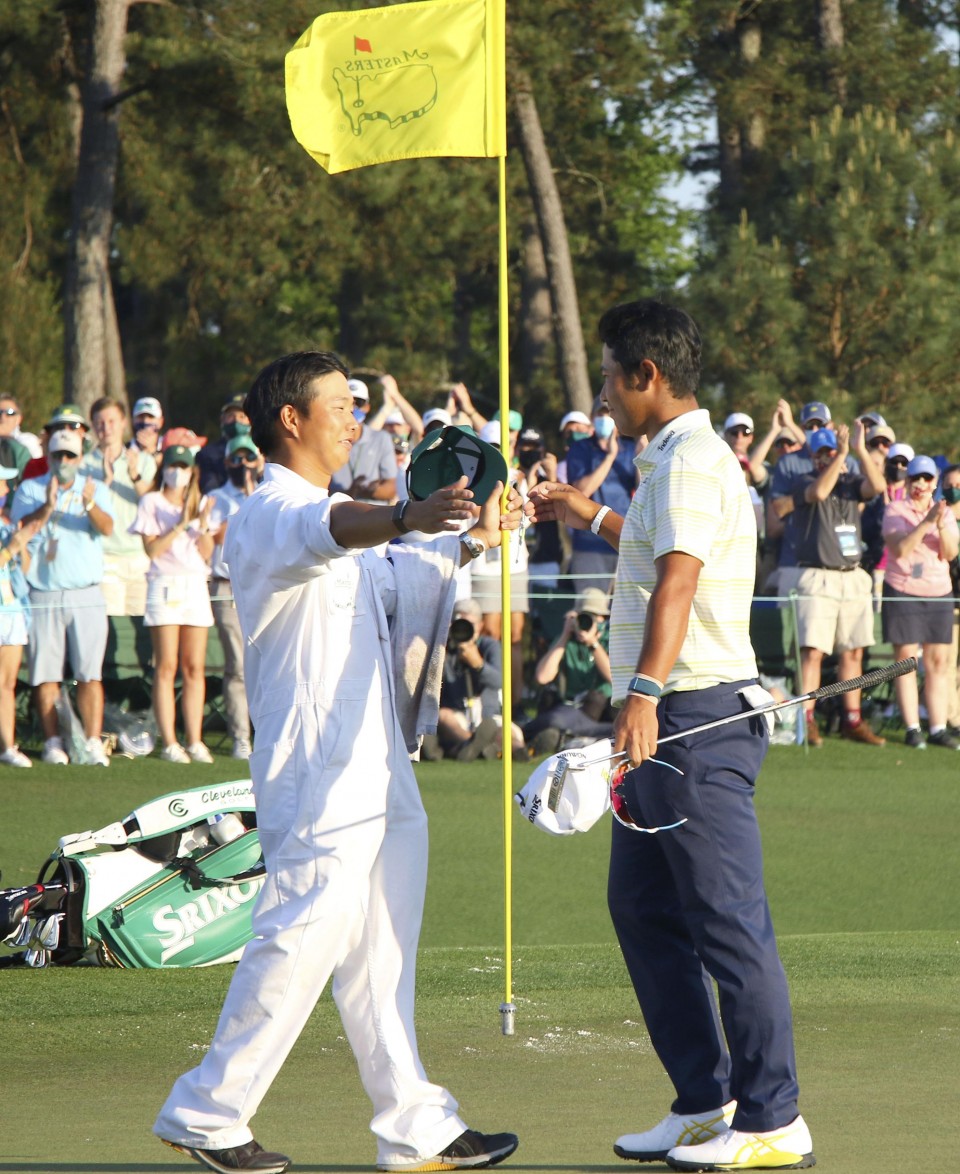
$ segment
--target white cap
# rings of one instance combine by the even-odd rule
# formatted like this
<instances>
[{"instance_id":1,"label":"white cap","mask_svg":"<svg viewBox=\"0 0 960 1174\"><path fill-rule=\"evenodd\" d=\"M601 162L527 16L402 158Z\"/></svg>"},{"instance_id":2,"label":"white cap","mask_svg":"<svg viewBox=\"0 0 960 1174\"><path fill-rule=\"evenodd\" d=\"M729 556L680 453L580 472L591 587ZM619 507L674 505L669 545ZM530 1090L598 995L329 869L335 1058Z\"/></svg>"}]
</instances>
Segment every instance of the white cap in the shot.
<instances>
[{"instance_id":1,"label":"white cap","mask_svg":"<svg viewBox=\"0 0 960 1174\"><path fill-rule=\"evenodd\" d=\"M48 441L48 452L52 454L64 451L76 456L83 455L83 438L78 430L70 429L62 429L51 434Z\"/></svg>"},{"instance_id":2,"label":"white cap","mask_svg":"<svg viewBox=\"0 0 960 1174\"><path fill-rule=\"evenodd\" d=\"M915 456L915 451L909 444L897 442L891 445L887 453L886 459L892 459L901 457L906 458L908 462L913 460Z\"/></svg>"},{"instance_id":3,"label":"white cap","mask_svg":"<svg viewBox=\"0 0 960 1174\"><path fill-rule=\"evenodd\" d=\"M19 475L19 470L14 466L4 466L0 465L0 479L9 482L15 480Z\"/></svg>"},{"instance_id":4,"label":"white cap","mask_svg":"<svg viewBox=\"0 0 960 1174\"><path fill-rule=\"evenodd\" d=\"M576 423L592 427L592 422L588 416L582 412L578 411L570 411L560 420L560 429L561 431L570 424Z\"/></svg>"},{"instance_id":5,"label":"white cap","mask_svg":"<svg viewBox=\"0 0 960 1174\"><path fill-rule=\"evenodd\" d=\"M535 769L527 783L515 797L523 817L539 829L553 835L564 836L589 830L610 807L610 780L615 765L611 763L612 745L608 738L580 749L564 751L548 758Z\"/></svg>"},{"instance_id":6,"label":"white cap","mask_svg":"<svg viewBox=\"0 0 960 1174\"><path fill-rule=\"evenodd\" d=\"M426 411L422 417L422 422L425 427L431 423L435 422L439 422L444 426L449 426L452 422L450 414L445 410L441 408L433 408Z\"/></svg>"},{"instance_id":7,"label":"white cap","mask_svg":"<svg viewBox=\"0 0 960 1174\"><path fill-rule=\"evenodd\" d=\"M347 381L349 390L354 398L369 401L369 391L367 385L360 379L352 378Z\"/></svg>"},{"instance_id":8,"label":"white cap","mask_svg":"<svg viewBox=\"0 0 960 1174\"><path fill-rule=\"evenodd\" d=\"M499 421L490 420L482 427L478 433L479 439L489 444L499 446L501 442L501 430Z\"/></svg>"},{"instance_id":9,"label":"white cap","mask_svg":"<svg viewBox=\"0 0 960 1174\"><path fill-rule=\"evenodd\" d=\"M398 410L393 410L384 418L384 425L393 425L397 424L402 425L405 423L402 413Z\"/></svg>"},{"instance_id":10,"label":"white cap","mask_svg":"<svg viewBox=\"0 0 960 1174\"><path fill-rule=\"evenodd\" d=\"M132 411L132 417L144 415L159 419L164 415L159 401L153 397L143 397L135 401Z\"/></svg>"},{"instance_id":11,"label":"white cap","mask_svg":"<svg viewBox=\"0 0 960 1174\"><path fill-rule=\"evenodd\" d=\"M724 433L738 426L746 427L750 432L754 432L754 423L752 418L745 413L739 412L734 412L727 417L724 423Z\"/></svg>"}]
</instances>

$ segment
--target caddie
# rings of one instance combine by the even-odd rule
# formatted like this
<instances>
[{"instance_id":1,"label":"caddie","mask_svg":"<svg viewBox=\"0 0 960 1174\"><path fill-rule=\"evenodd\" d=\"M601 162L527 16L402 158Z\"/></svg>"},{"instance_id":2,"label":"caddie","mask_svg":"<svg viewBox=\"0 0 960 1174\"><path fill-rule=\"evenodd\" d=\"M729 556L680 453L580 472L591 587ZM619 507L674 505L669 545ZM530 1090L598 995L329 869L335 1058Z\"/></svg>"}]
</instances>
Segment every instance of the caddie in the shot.
<instances>
[{"instance_id":1,"label":"caddie","mask_svg":"<svg viewBox=\"0 0 960 1174\"><path fill-rule=\"evenodd\" d=\"M285 355L260 372L245 400L254 442L267 458L263 481L230 520L224 546L245 646L245 681L256 738L250 765L267 880L253 915L253 934L233 978L212 1044L200 1066L178 1079L153 1128L162 1140L213 1170L280 1174L289 1158L261 1149L248 1124L308 1018L328 979L372 1106L378 1170L390 1171L444 1170L498 1164L519 1144L513 1133L483 1134L467 1128L449 1091L429 1081L419 1060L413 1019L416 952L425 894L427 849L426 819L409 757L422 733L436 728L440 676L458 566L501 542L501 527L519 527L520 499L511 493L508 513L500 513L500 482L477 508L466 478L394 507L362 503L329 492L330 476L346 464L359 431L344 365L328 351ZM443 536L421 546L389 545L383 558L372 551L410 529Z\"/></svg>"}]
</instances>

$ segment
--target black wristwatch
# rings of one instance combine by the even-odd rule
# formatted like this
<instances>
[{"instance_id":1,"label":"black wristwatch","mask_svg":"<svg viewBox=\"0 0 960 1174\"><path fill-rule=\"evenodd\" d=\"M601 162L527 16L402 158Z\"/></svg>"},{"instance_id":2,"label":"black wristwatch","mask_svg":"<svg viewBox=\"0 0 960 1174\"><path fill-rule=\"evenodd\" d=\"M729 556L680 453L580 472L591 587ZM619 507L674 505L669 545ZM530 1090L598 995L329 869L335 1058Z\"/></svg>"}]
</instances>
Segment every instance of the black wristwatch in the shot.
<instances>
[{"instance_id":1,"label":"black wristwatch","mask_svg":"<svg viewBox=\"0 0 960 1174\"><path fill-rule=\"evenodd\" d=\"M398 532L402 534L409 533L412 529L404 521L404 516L410 504L410 500L408 497L397 502L393 508L392 515L392 521Z\"/></svg>"}]
</instances>

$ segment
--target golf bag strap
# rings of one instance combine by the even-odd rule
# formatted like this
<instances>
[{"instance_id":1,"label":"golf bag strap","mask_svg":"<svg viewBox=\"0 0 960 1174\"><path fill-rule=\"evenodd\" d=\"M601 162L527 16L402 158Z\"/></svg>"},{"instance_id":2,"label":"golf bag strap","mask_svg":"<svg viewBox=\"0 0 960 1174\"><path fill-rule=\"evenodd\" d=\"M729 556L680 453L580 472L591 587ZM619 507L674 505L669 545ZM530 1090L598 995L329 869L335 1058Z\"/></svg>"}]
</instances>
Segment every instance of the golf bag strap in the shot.
<instances>
[{"instance_id":1,"label":"golf bag strap","mask_svg":"<svg viewBox=\"0 0 960 1174\"><path fill-rule=\"evenodd\" d=\"M185 876L191 888L197 890L206 887L214 887L237 883L260 876L265 872L265 864L262 854L258 861L249 869L230 877L214 878L208 876L195 861L187 857L169 862L168 867L174 870L179 871Z\"/></svg>"}]
</instances>

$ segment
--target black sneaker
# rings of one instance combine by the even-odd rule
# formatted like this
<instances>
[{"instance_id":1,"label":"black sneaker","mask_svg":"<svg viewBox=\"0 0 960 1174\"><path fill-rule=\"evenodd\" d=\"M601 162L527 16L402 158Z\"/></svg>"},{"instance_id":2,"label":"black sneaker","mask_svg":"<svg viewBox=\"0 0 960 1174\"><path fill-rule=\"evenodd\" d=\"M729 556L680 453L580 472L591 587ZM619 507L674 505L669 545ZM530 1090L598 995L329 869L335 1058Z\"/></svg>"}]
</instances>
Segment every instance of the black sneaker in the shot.
<instances>
[{"instance_id":1,"label":"black sneaker","mask_svg":"<svg viewBox=\"0 0 960 1174\"><path fill-rule=\"evenodd\" d=\"M437 1171L484 1168L496 1165L508 1157L517 1149L519 1142L518 1137L510 1132L487 1135L467 1129L439 1154L431 1158L411 1160L409 1164L403 1163L378 1165L378 1170L411 1172L422 1171Z\"/></svg>"},{"instance_id":2,"label":"black sneaker","mask_svg":"<svg viewBox=\"0 0 960 1174\"><path fill-rule=\"evenodd\" d=\"M905 737L905 745L910 748L918 749L925 749L927 744L919 727L911 727L906 730Z\"/></svg>"},{"instance_id":3,"label":"black sneaker","mask_svg":"<svg viewBox=\"0 0 960 1174\"><path fill-rule=\"evenodd\" d=\"M928 734L927 740L929 744L953 750L960 750L960 740L946 729L946 728L936 733L932 733Z\"/></svg>"},{"instance_id":4,"label":"black sneaker","mask_svg":"<svg viewBox=\"0 0 960 1174\"><path fill-rule=\"evenodd\" d=\"M283 1154L265 1151L254 1139L240 1146L218 1150L197 1148L161 1139L167 1145L192 1158L209 1169L216 1171L220 1174L233 1174L237 1171L250 1171L256 1174L281 1174L291 1165L291 1159Z\"/></svg>"}]
</instances>

